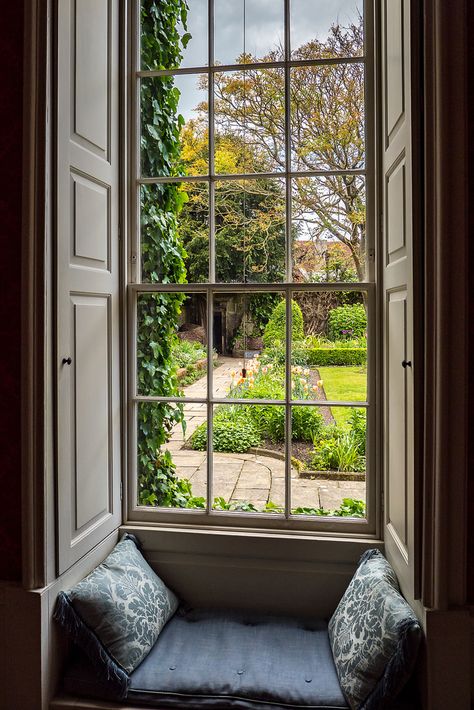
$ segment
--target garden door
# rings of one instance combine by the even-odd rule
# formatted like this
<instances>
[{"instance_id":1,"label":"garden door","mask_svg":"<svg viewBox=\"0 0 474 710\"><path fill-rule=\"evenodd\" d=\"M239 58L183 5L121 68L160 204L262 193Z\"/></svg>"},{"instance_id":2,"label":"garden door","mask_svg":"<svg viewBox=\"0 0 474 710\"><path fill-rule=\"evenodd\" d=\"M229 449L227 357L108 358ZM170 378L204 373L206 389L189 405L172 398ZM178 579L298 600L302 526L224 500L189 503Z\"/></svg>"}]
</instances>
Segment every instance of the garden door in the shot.
<instances>
[{"instance_id":1,"label":"garden door","mask_svg":"<svg viewBox=\"0 0 474 710\"><path fill-rule=\"evenodd\" d=\"M118 62L119 0L62 0L58 3L57 88L57 234L56 249L57 283L56 297L57 467L58 573L62 573L121 523L120 482L120 393L119 348L118 161Z\"/></svg>"}]
</instances>

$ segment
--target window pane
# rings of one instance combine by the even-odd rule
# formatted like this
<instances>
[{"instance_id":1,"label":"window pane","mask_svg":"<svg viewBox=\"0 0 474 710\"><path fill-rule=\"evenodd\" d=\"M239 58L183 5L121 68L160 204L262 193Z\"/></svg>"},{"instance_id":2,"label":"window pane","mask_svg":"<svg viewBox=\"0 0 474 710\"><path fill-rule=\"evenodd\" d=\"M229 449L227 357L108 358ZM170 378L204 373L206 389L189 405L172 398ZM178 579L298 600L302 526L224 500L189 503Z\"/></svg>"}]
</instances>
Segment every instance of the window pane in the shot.
<instances>
[{"instance_id":1,"label":"window pane","mask_svg":"<svg viewBox=\"0 0 474 710\"><path fill-rule=\"evenodd\" d=\"M364 65L357 63L348 64L296 67L291 70L291 83L290 87L291 105L292 168L296 171L315 170L350 170L363 168L365 163L364 92Z\"/></svg>"},{"instance_id":2,"label":"window pane","mask_svg":"<svg viewBox=\"0 0 474 710\"><path fill-rule=\"evenodd\" d=\"M187 441L194 430L202 423L206 422L206 405L188 405L157 402L139 402L137 406L137 457L138 479L138 504L178 508L205 508L207 491L207 455L205 451L189 451Z\"/></svg>"},{"instance_id":3,"label":"window pane","mask_svg":"<svg viewBox=\"0 0 474 710\"><path fill-rule=\"evenodd\" d=\"M141 186L140 194L141 200L141 251L142 281L158 283L162 282L179 283L185 274L188 283L208 282L209 273L209 202L208 185L204 182L164 183ZM183 273L183 259L185 270Z\"/></svg>"},{"instance_id":4,"label":"window pane","mask_svg":"<svg viewBox=\"0 0 474 710\"><path fill-rule=\"evenodd\" d=\"M292 314L293 315L291 353L292 387L292 400L307 399L321 401L365 402L367 398L367 317L364 296L361 292L301 292L293 293Z\"/></svg>"},{"instance_id":5,"label":"window pane","mask_svg":"<svg viewBox=\"0 0 474 710\"><path fill-rule=\"evenodd\" d=\"M188 4L186 28L183 24L178 5L171 31L169 21L170 5L156 0L142 0L141 7L141 69L146 70L155 70L182 67L195 67L206 66L208 62L208 0L193 0ZM165 34L167 41L163 41L163 33Z\"/></svg>"},{"instance_id":6,"label":"window pane","mask_svg":"<svg viewBox=\"0 0 474 710\"><path fill-rule=\"evenodd\" d=\"M292 246L293 280L297 282L328 282L332 281L345 282L364 281L366 277L366 219L365 178L357 175L334 175L293 179L292 184Z\"/></svg>"},{"instance_id":7,"label":"window pane","mask_svg":"<svg viewBox=\"0 0 474 710\"><path fill-rule=\"evenodd\" d=\"M285 415L283 406L235 405L219 405L214 408L213 425L213 479L214 509L248 512L283 512L285 491L284 435L285 429ZM205 436L204 429L193 438ZM272 437L268 438L271 430Z\"/></svg>"},{"instance_id":8,"label":"window pane","mask_svg":"<svg viewBox=\"0 0 474 710\"><path fill-rule=\"evenodd\" d=\"M141 79L141 174L145 177L157 177L183 175L206 175L208 171L208 152L207 81L203 74L152 77ZM165 144L162 138L166 135L166 146L170 145L170 133L173 138L179 138L176 151L172 154L165 150Z\"/></svg>"},{"instance_id":9,"label":"window pane","mask_svg":"<svg viewBox=\"0 0 474 710\"><path fill-rule=\"evenodd\" d=\"M207 396L207 344L206 321L206 294L162 293L145 293L139 295L137 301L137 394L144 396L176 397L177 396L198 398Z\"/></svg>"},{"instance_id":10,"label":"window pane","mask_svg":"<svg viewBox=\"0 0 474 710\"><path fill-rule=\"evenodd\" d=\"M365 517L366 485L366 410L357 408L296 406L292 408L292 458L297 474L292 476L291 505L293 514L344 517Z\"/></svg>"},{"instance_id":11,"label":"window pane","mask_svg":"<svg viewBox=\"0 0 474 710\"><path fill-rule=\"evenodd\" d=\"M285 180L264 178L255 180L239 180L218 182L216 186L215 207L215 229L216 281L224 283L275 283L285 279Z\"/></svg>"},{"instance_id":12,"label":"window pane","mask_svg":"<svg viewBox=\"0 0 474 710\"><path fill-rule=\"evenodd\" d=\"M215 295L213 311L214 315L213 332L214 349L219 353L219 360L213 374L213 386L214 396L219 398L285 400L285 299L281 292L247 294L240 293Z\"/></svg>"},{"instance_id":13,"label":"window pane","mask_svg":"<svg viewBox=\"0 0 474 710\"><path fill-rule=\"evenodd\" d=\"M291 24L291 35L292 59L317 59L335 57L349 57L362 55L364 50L363 43L363 0L290 0Z\"/></svg>"},{"instance_id":14,"label":"window pane","mask_svg":"<svg viewBox=\"0 0 474 710\"><path fill-rule=\"evenodd\" d=\"M216 73L214 82L215 96L215 168L216 174L240 174L281 171L285 170L285 142L284 71L279 69L270 69L248 70Z\"/></svg>"},{"instance_id":15,"label":"window pane","mask_svg":"<svg viewBox=\"0 0 474 710\"><path fill-rule=\"evenodd\" d=\"M281 61L284 57L284 0L215 0L214 10L215 18L215 64L234 64L246 62L269 61Z\"/></svg>"}]
</instances>

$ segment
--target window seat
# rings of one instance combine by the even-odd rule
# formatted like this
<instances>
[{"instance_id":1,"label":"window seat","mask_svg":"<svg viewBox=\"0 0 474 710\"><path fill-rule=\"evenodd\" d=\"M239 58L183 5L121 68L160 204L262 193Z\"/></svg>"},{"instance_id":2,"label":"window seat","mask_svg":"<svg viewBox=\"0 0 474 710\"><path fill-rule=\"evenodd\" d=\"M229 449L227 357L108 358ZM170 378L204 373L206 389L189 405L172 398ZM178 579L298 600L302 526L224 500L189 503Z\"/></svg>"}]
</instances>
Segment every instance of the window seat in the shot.
<instances>
[{"instance_id":1,"label":"window seat","mask_svg":"<svg viewBox=\"0 0 474 710\"><path fill-rule=\"evenodd\" d=\"M177 598L154 573L140 554L137 539L126 534L102 564L72 589L59 595L54 617L70 634L75 643L73 656L63 675L61 691L67 695L52 704L53 709L107 707L128 710L141 707L228 710L331 710L383 710L418 707L405 700L399 705L400 696L412 674L421 638L421 626L400 593L394 572L379 550L368 550L362 556L354 576L330 620L273 616L245 611L179 606ZM160 621L156 635L150 639L149 634L159 616ZM73 699L93 698L92 703Z\"/></svg>"}]
</instances>

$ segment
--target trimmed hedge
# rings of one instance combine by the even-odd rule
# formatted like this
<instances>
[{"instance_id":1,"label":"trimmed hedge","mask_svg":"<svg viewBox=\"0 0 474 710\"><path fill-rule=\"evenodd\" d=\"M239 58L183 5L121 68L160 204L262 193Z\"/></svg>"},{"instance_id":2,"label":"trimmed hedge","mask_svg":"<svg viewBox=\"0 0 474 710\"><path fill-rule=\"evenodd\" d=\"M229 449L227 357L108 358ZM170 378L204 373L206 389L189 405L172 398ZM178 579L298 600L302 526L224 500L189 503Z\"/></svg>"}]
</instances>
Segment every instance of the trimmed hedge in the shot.
<instances>
[{"instance_id":1,"label":"trimmed hedge","mask_svg":"<svg viewBox=\"0 0 474 710\"><path fill-rule=\"evenodd\" d=\"M367 348L314 348L294 347L292 350L292 364L304 366L323 366L364 365L367 360ZM264 350L262 354L262 363L271 362L275 364L283 365L285 361L285 350L280 347L271 347Z\"/></svg>"},{"instance_id":2,"label":"trimmed hedge","mask_svg":"<svg viewBox=\"0 0 474 710\"><path fill-rule=\"evenodd\" d=\"M332 348L315 348L308 350L308 364L316 366L335 365L364 365L367 360L367 348L350 349Z\"/></svg>"}]
</instances>

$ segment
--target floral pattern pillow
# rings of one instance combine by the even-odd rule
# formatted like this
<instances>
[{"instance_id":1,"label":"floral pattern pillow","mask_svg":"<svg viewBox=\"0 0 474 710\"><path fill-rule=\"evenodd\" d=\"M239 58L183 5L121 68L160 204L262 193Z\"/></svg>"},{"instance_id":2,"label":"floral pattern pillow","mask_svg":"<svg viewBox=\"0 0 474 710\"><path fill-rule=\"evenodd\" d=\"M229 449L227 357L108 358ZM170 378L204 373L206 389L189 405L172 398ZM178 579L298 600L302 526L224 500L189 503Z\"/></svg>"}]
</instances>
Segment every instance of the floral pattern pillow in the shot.
<instances>
[{"instance_id":1,"label":"floral pattern pillow","mask_svg":"<svg viewBox=\"0 0 474 710\"><path fill-rule=\"evenodd\" d=\"M135 544L133 536L125 535L105 560L84 579L68 591L59 594L54 616L72 635L74 640L89 656L104 677L117 682L122 696L128 683L128 675L137 667L150 651L164 626L177 609L178 599L149 566Z\"/></svg>"},{"instance_id":2,"label":"floral pattern pillow","mask_svg":"<svg viewBox=\"0 0 474 710\"><path fill-rule=\"evenodd\" d=\"M329 636L333 655L341 687L351 708L357 708L365 710L388 708L399 693L413 670L421 637L421 627L413 611L401 595L395 573L383 555L377 550L368 550L362 557L354 576L329 623Z\"/></svg>"}]
</instances>

